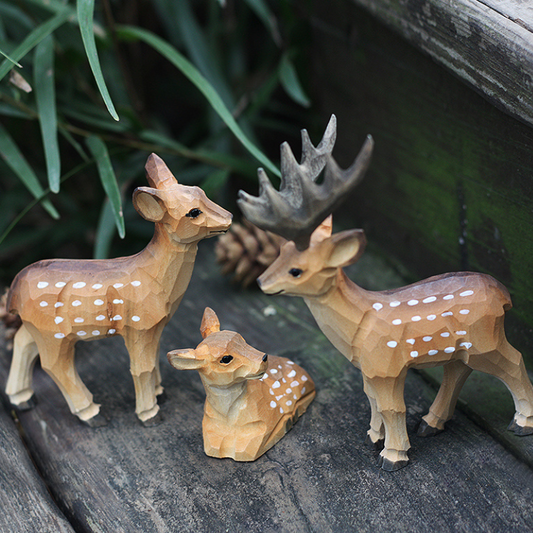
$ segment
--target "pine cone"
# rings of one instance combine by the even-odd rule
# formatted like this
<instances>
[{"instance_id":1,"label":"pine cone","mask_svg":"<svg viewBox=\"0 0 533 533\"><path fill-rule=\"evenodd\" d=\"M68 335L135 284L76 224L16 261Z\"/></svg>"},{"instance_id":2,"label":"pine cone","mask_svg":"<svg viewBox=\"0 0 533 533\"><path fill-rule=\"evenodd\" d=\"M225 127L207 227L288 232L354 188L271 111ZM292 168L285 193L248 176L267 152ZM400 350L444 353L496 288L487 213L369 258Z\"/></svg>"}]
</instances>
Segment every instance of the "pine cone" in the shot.
<instances>
[{"instance_id":1,"label":"pine cone","mask_svg":"<svg viewBox=\"0 0 533 533\"><path fill-rule=\"evenodd\" d=\"M235 273L234 280L241 283L243 287L247 287L270 266L278 256L283 239L276 235L262 230L243 218L242 224L234 223L228 232L220 237L216 245L216 252L217 262L222 265L223 274Z\"/></svg>"},{"instance_id":2,"label":"pine cone","mask_svg":"<svg viewBox=\"0 0 533 533\"><path fill-rule=\"evenodd\" d=\"M3 321L5 326L4 337L7 342L7 348L10 349L12 348L12 340L15 334L22 324L20 317L7 311L7 297L9 289L6 288L4 293L0 299L0 320Z\"/></svg>"}]
</instances>

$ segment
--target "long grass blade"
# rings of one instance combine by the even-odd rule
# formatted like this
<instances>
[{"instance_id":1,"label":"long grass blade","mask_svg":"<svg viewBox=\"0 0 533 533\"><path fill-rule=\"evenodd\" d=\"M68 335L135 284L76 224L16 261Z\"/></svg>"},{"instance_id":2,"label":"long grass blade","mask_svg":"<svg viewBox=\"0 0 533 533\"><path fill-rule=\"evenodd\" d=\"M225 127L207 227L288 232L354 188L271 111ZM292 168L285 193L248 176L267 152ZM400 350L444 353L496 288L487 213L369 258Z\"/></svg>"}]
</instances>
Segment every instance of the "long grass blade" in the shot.
<instances>
[{"instance_id":1,"label":"long grass blade","mask_svg":"<svg viewBox=\"0 0 533 533\"><path fill-rule=\"evenodd\" d=\"M46 162L49 187L54 194L60 191L60 176L61 168L57 124L56 103L54 81L54 49L53 38L50 34L36 46L34 58L34 82L37 106Z\"/></svg>"},{"instance_id":2,"label":"long grass blade","mask_svg":"<svg viewBox=\"0 0 533 533\"><path fill-rule=\"evenodd\" d=\"M305 93L301 85L295 69L294 65L287 54L284 54L281 60L279 68L280 80L281 84L289 96L297 103L305 107L309 107L311 104L310 100Z\"/></svg>"},{"instance_id":3,"label":"long grass blade","mask_svg":"<svg viewBox=\"0 0 533 533\"><path fill-rule=\"evenodd\" d=\"M118 122L119 118L112 101L103 76L97 52L95 40L93 19L94 15L94 0L77 0L77 12L81 35L87 57L96 82L101 95L108 110L112 117Z\"/></svg>"},{"instance_id":4,"label":"long grass blade","mask_svg":"<svg viewBox=\"0 0 533 533\"><path fill-rule=\"evenodd\" d=\"M106 198L103 204L100 215L95 240L95 244L93 254L94 259L105 259L109 257L109 253L113 237L115 233L115 225L113 224L114 218L114 212L111 204L108 198Z\"/></svg>"},{"instance_id":5,"label":"long grass blade","mask_svg":"<svg viewBox=\"0 0 533 533\"><path fill-rule=\"evenodd\" d=\"M8 55L0 49L0 55L2 55L3 56L15 66L22 68L22 65L16 61L14 60Z\"/></svg>"},{"instance_id":6,"label":"long grass blade","mask_svg":"<svg viewBox=\"0 0 533 533\"><path fill-rule=\"evenodd\" d=\"M13 66L12 61L18 62L30 51L38 44L66 21L70 15L70 10L66 9L49 19L44 23L39 26L30 33L17 48L10 53L10 60L6 59L0 64L0 80L4 78L6 74L10 71Z\"/></svg>"},{"instance_id":7,"label":"long grass blade","mask_svg":"<svg viewBox=\"0 0 533 533\"><path fill-rule=\"evenodd\" d=\"M103 187L110 201L119 235L123 239L125 235L125 226L122 207L120 191L118 185L106 145L99 137L92 135L86 141L90 151L96 161L99 174Z\"/></svg>"},{"instance_id":8,"label":"long grass blade","mask_svg":"<svg viewBox=\"0 0 533 533\"><path fill-rule=\"evenodd\" d=\"M248 5L262 21L266 28L270 31L272 38L276 45L281 46L282 41L276 18L270 9L267 3L263 0L244 0Z\"/></svg>"},{"instance_id":9,"label":"long grass blade","mask_svg":"<svg viewBox=\"0 0 533 533\"><path fill-rule=\"evenodd\" d=\"M36 199L40 199L44 194L43 188L34 172L5 128L0 123L0 156L11 169L18 177ZM55 208L49 200L43 200L42 205L51 216L55 219L59 219L59 214Z\"/></svg>"},{"instance_id":10,"label":"long grass blade","mask_svg":"<svg viewBox=\"0 0 533 533\"><path fill-rule=\"evenodd\" d=\"M117 35L124 39L137 39L142 41L152 47L162 55L181 71L197 88L205 97L216 112L235 136L250 153L269 170L278 177L280 177L279 169L250 141L238 124L214 88L196 68L195 66L173 47L159 37L144 29L130 26L121 26L117 28Z\"/></svg>"}]
</instances>

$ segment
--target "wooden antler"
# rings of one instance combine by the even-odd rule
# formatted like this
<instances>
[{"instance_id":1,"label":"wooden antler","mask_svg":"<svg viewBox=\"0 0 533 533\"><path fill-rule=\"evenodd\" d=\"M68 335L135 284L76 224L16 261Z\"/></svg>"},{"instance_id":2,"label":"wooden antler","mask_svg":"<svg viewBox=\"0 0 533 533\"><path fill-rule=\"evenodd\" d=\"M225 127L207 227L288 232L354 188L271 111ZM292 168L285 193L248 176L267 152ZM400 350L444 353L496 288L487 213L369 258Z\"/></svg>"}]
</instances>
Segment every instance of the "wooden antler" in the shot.
<instances>
[{"instance_id":1,"label":"wooden antler","mask_svg":"<svg viewBox=\"0 0 533 533\"><path fill-rule=\"evenodd\" d=\"M353 164L346 171L342 171L331 155L336 138L336 116L332 115L322 139L318 146L314 147L306 130L302 130L302 159L300 165L296 160L289 145L285 142L281 146L281 170L282 178L279 192L275 190L262 168L258 170L260 191L258 197L252 196L241 190L239 196L238 203L246 218L262 229L270 231L294 242L299 250L305 250L309 245L310 236L318 225L342 203L348 192L360 182L369 165L373 149L374 141L369 135ZM318 185L317 180L325 166L325 175L322 183Z\"/></svg>"}]
</instances>

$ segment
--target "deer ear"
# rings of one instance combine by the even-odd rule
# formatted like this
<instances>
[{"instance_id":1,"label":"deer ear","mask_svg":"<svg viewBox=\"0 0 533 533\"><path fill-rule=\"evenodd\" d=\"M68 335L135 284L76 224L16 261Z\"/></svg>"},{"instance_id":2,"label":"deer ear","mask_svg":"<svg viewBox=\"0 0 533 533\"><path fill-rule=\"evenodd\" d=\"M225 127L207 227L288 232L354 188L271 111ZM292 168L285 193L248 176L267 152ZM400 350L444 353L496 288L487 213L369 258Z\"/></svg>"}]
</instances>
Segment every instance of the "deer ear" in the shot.
<instances>
[{"instance_id":1,"label":"deer ear","mask_svg":"<svg viewBox=\"0 0 533 533\"><path fill-rule=\"evenodd\" d=\"M148 158L145 167L147 180L151 187L162 189L169 187L178 183L176 179L162 159L153 152Z\"/></svg>"},{"instance_id":2,"label":"deer ear","mask_svg":"<svg viewBox=\"0 0 533 533\"><path fill-rule=\"evenodd\" d=\"M220 331L220 323L218 318L215 312L210 308L206 306L203 316L201 324L200 329L201 334L204 339L213 333Z\"/></svg>"},{"instance_id":3,"label":"deer ear","mask_svg":"<svg viewBox=\"0 0 533 533\"><path fill-rule=\"evenodd\" d=\"M133 205L142 217L151 222L160 222L163 218L167 211L164 201L160 196L159 192L155 189L146 187L140 187L135 190L133 196Z\"/></svg>"},{"instance_id":4,"label":"deer ear","mask_svg":"<svg viewBox=\"0 0 533 533\"><path fill-rule=\"evenodd\" d=\"M362 254L366 245L366 239L363 230L356 229L341 232L334 235L328 240L329 255L325 261L327 266L336 268L347 266L356 262Z\"/></svg>"},{"instance_id":5,"label":"deer ear","mask_svg":"<svg viewBox=\"0 0 533 533\"><path fill-rule=\"evenodd\" d=\"M182 349L180 350L175 350L168 352L167 357L171 365L175 368L179 370L198 370L204 366L205 360L197 358L196 350L190 349Z\"/></svg>"}]
</instances>

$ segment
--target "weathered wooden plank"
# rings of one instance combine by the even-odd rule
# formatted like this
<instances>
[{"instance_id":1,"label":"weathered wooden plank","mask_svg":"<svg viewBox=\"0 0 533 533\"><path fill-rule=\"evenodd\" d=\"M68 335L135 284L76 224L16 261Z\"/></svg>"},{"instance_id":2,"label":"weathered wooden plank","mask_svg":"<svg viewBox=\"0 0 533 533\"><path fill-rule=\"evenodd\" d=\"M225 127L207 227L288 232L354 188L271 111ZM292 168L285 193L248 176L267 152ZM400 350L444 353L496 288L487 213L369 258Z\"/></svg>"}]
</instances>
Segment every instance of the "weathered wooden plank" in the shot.
<instances>
[{"instance_id":1,"label":"weathered wooden plank","mask_svg":"<svg viewBox=\"0 0 533 533\"><path fill-rule=\"evenodd\" d=\"M0 532L24 532L33 533L37 531L54 533L59 532L69 533L73 530L50 496L44 483L35 468L20 438L19 434L13 421L0 405Z\"/></svg>"},{"instance_id":2,"label":"weathered wooden plank","mask_svg":"<svg viewBox=\"0 0 533 533\"><path fill-rule=\"evenodd\" d=\"M318 397L288 435L255 463L238 463L206 457L202 452L201 424L204 391L196 373L174 371L163 358L162 375L168 398L161 408L165 419L158 427L144 428L135 420L133 391L126 352L120 342L79 343L78 369L111 421L105 428L86 428L70 415L57 387L38 369L36 377L37 408L20 416L32 452L53 493L77 531L244 531L248 532L357 531L487 531L527 529L532 520L533 472L459 413L446 432L432 439L414 438L415 427L431 401L427 388L415 374L407 381L408 429L412 438L411 465L393 474L380 471L375 464L378 452L363 443L370 413L358 371L332 348L315 326L302 300L241 291L219 276L210 247L202 246L190 287L178 312L165 331L162 350L194 346L200 339L198 329L204 305L209 305L218 313L224 328L239 330L254 347L293 358L311 373L318 387ZM0 355L3 376L9 359L4 350Z\"/></svg>"},{"instance_id":3,"label":"weathered wooden plank","mask_svg":"<svg viewBox=\"0 0 533 533\"><path fill-rule=\"evenodd\" d=\"M525 2L515 1L499 2L495 0L455 0L451 2L440 0L409 0L401 2L394 0L352 0L357 4L364 7L386 24L487 97L492 103L529 124L533 123L533 11Z\"/></svg>"}]
</instances>

